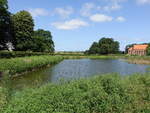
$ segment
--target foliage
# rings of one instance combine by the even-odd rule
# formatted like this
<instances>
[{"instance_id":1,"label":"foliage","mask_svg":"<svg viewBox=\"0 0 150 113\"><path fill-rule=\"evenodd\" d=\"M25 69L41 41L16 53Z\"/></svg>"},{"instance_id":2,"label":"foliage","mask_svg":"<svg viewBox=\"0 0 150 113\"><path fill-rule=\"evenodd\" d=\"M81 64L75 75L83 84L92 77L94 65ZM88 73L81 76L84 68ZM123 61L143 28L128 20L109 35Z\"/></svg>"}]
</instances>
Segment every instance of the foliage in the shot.
<instances>
[{"instance_id":1,"label":"foliage","mask_svg":"<svg viewBox=\"0 0 150 113\"><path fill-rule=\"evenodd\" d=\"M44 52L54 52L54 43L52 39L51 33L49 31L45 31L41 29L38 30L34 32L34 21L30 13L29 12L24 10L12 15L8 12L8 5L7 0L0 0L0 50L8 49L9 50L15 49L17 51L25 51Z\"/></svg>"},{"instance_id":2,"label":"foliage","mask_svg":"<svg viewBox=\"0 0 150 113\"><path fill-rule=\"evenodd\" d=\"M9 113L133 113L146 112L148 113L150 110L149 106L150 104L150 78L149 74L141 75L136 75L124 77L119 76L115 74L109 74L111 75L96 76L88 79L84 79L73 81L67 83L53 84L48 84L36 89L27 89L23 91L19 92L16 92L16 93L11 100L9 104L7 104L2 112Z\"/></svg>"},{"instance_id":3,"label":"foliage","mask_svg":"<svg viewBox=\"0 0 150 113\"><path fill-rule=\"evenodd\" d=\"M0 62L0 72L4 72L8 70L10 73L12 75L20 73L27 71L30 71L36 68L38 68L48 65L57 63L62 60L63 60L63 57L59 56L41 55L43 56L35 56L27 57L19 58L5 59L1 59Z\"/></svg>"},{"instance_id":4,"label":"foliage","mask_svg":"<svg viewBox=\"0 0 150 113\"><path fill-rule=\"evenodd\" d=\"M6 51L0 51L0 58L11 58L20 57L31 56L35 56L48 55L54 55L52 53L42 52L36 52L22 51L12 51L14 52Z\"/></svg>"},{"instance_id":5,"label":"foliage","mask_svg":"<svg viewBox=\"0 0 150 113\"><path fill-rule=\"evenodd\" d=\"M33 45L32 50L38 52L54 52L54 41L53 43L51 32L47 31L42 30L44 29L40 29L36 31L34 31L33 41Z\"/></svg>"},{"instance_id":6,"label":"foliage","mask_svg":"<svg viewBox=\"0 0 150 113\"><path fill-rule=\"evenodd\" d=\"M12 18L14 29L14 45L16 50L21 51L26 51L31 49L32 39L34 24L34 22L30 13L26 11L21 11L17 13L12 16Z\"/></svg>"},{"instance_id":7,"label":"foliage","mask_svg":"<svg viewBox=\"0 0 150 113\"><path fill-rule=\"evenodd\" d=\"M89 51L90 54L96 54L100 53L100 51L99 44L96 42L94 42L90 48Z\"/></svg>"},{"instance_id":8,"label":"foliage","mask_svg":"<svg viewBox=\"0 0 150 113\"><path fill-rule=\"evenodd\" d=\"M11 27L12 27L10 12L9 14L8 9L7 0L0 0L0 49L6 48L5 47L7 42L10 42L12 39L12 35L11 37L12 33L11 35L12 31Z\"/></svg>"},{"instance_id":9,"label":"foliage","mask_svg":"<svg viewBox=\"0 0 150 113\"><path fill-rule=\"evenodd\" d=\"M150 55L150 43L147 49L147 55Z\"/></svg>"},{"instance_id":10,"label":"foliage","mask_svg":"<svg viewBox=\"0 0 150 113\"><path fill-rule=\"evenodd\" d=\"M100 39L98 43L96 42L93 43L88 52L90 53L88 54L114 54L119 53L119 42L115 41L111 38L103 38L101 39Z\"/></svg>"}]
</instances>

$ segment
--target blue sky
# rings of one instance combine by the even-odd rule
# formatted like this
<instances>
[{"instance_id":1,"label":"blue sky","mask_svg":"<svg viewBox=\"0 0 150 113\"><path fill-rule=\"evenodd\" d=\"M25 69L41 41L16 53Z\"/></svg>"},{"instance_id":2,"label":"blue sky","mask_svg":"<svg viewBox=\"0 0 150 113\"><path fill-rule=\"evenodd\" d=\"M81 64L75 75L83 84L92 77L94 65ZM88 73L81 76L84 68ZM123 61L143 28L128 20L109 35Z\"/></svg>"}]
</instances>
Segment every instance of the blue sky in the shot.
<instances>
[{"instance_id":1,"label":"blue sky","mask_svg":"<svg viewBox=\"0 0 150 113\"><path fill-rule=\"evenodd\" d=\"M21 10L25 10L29 11L32 15L35 21L35 30L40 28L51 31L52 33L56 51L78 51L87 50L93 42L98 40L103 37L110 37L120 42L121 50L123 50L127 44L134 43L139 43L150 42L150 0L8 0L9 4L9 9L13 14Z\"/></svg>"}]
</instances>

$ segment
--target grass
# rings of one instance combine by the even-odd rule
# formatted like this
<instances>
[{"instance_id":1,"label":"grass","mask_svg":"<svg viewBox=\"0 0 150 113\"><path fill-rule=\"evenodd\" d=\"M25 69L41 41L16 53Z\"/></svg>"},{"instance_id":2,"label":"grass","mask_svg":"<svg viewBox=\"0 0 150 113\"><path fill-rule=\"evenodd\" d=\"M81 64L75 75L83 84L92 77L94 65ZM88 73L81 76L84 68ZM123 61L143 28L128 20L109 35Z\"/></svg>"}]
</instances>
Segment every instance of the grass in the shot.
<instances>
[{"instance_id":1,"label":"grass","mask_svg":"<svg viewBox=\"0 0 150 113\"><path fill-rule=\"evenodd\" d=\"M63 61L63 57L59 56L52 56L48 55L45 55L41 56L36 56L24 57L18 58L4 59L0 59L0 72L4 72L8 70L9 71L11 75L18 74L26 71L30 71L36 68L39 68L44 66L49 65L55 64L61 61L62 59Z\"/></svg>"},{"instance_id":2,"label":"grass","mask_svg":"<svg viewBox=\"0 0 150 113\"><path fill-rule=\"evenodd\" d=\"M150 76L149 74L139 75L135 75L123 77L119 76L121 75L114 74L110 74L108 75L104 75L92 77L92 78L76 80L68 82L63 82L59 84L54 84L50 83L39 88L33 89L25 89L24 91L18 92L15 93L10 100L9 103L5 104L1 110L1 113L149 113L150 111Z\"/></svg>"}]
</instances>

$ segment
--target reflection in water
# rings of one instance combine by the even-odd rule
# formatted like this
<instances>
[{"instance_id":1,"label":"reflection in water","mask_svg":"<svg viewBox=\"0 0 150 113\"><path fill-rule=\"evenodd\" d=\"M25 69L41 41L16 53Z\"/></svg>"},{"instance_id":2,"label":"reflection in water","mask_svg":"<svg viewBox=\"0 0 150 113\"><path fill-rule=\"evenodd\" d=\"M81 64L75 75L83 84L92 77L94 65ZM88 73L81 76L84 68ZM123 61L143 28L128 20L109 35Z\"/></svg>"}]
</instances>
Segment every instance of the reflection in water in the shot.
<instances>
[{"instance_id":1,"label":"reflection in water","mask_svg":"<svg viewBox=\"0 0 150 113\"><path fill-rule=\"evenodd\" d=\"M25 87L37 87L48 82L57 82L61 79L64 78L64 80L77 79L83 77L87 77L100 74L111 73L118 73L122 75L127 75L135 73L144 73L148 70L145 70L150 66L146 65L134 64L130 64L121 60L100 60L82 59L76 60L65 60L56 65L55 65L52 67L44 68L37 71L28 73L23 76L18 77L13 80L13 86L15 89L19 89Z\"/></svg>"}]
</instances>

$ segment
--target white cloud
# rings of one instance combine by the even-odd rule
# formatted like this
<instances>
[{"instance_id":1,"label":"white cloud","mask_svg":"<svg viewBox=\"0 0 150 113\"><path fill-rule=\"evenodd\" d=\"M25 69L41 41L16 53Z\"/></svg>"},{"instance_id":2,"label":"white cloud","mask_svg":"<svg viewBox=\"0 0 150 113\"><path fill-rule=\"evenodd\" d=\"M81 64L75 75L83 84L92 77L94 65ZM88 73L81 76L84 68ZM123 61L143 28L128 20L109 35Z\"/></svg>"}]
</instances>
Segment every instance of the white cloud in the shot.
<instances>
[{"instance_id":1,"label":"white cloud","mask_svg":"<svg viewBox=\"0 0 150 113\"><path fill-rule=\"evenodd\" d=\"M105 6L103 8L104 11L113 11L121 9L123 7L121 5L117 3L113 3L113 4Z\"/></svg>"},{"instance_id":2,"label":"white cloud","mask_svg":"<svg viewBox=\"0 0 150 113\"><path fill-rule=\"evenodd\" d=\"M55 9L54 13L59 15L64 18L68 18L74 11L72 7L66 7L64 8L55 8Z\"/></svg>"},{"instance_id":3,"label":"white cloud","mask_svg":"<svg viewBox=\"0 0 150 113\"><path fill-rule=\"evenodd\" d=\"M77 29L81 27L88 26L88 23L79 19L71 19L73 20L62 22L56 22L51 24L58 29L64 30L68 30Z\"/></svg>"},{"instance_id":4,"label":"white cloud","mask_svg":"<svg viewBox=\"0 0 150 113\"><path fill-rule=\"evenodd\" d=\"M92 13L95 13L100 11L101 13L104 12L109 12L119 10L122 8L121 2L122 3L126 1L128 0L99 0L101 3L103 1L104 4L99 5L99 3L96 4L96 3L91 2L83 4L81 10L80 9L80 14L83 16L87 16L87 17L92 15Z\"/></svg>"},{"instance_id":5,"label":"white cloud","mask_svg":"<svg viewBox=\"0 0 150 113\"><path fill-rule=\"evenodd\" d=\"M95 4L93 3L87 3L83 4L83 5L80 11L80 12L82 16L90 16L91 15L91 11L94 10L95 6Z\"/></svg>"},{"instance_id":6,"label":"white cloud","mask_svg":"<svg viewBox=\"0 0 150 113\"><path fill-rule=\"evenodd\" d=\"M125 22L126 20L124 17L120 16L116 18L116 21L121 22Z\"/></svg>"},{"instance_id":7,"label":"white cloud","mask_svg":"<svg viewBox=\"0 0 150 113\"><path fill-rule=\"evenodd\" d=\"M109 4L103 7L103 10L108 11L113 11L121 9L122 7L121 3L126 1L128 0L104 0L107 1Z\"/></svg>"},{"instance_id":8,"label":"white cloud","mask_svg":"<svg viewBox=\"0 0 150 113\"><path fill-rule=\"evenodd\" d=\"M92 15L90 18L91 21L98 22L109 22L113 20L114 19L110 16L109 16L102 14L94 14L96 15Z\"/></svg>"},{"instance_id":9,"label":"white cloud","mask_svg":"<svg viewBox=\"0 0 150 113\"><path fill-rule=\"evenodd\" d=\"M31 14L33 17L41 16L45 16L49 15L48 11L42 8L38 8L32 9L32 8L28 10Z\"/></svg>"},{"instance_id":10,"label":"white cloud","mask_svg":"<svg viewBox=\"0 0 150 113\"><path fill-rule=\"evenodd\" d=\"M142 4L140 5L146 4L150 4L150 0L136 0L138 4Z\"/></svg>"}]
</instances>

